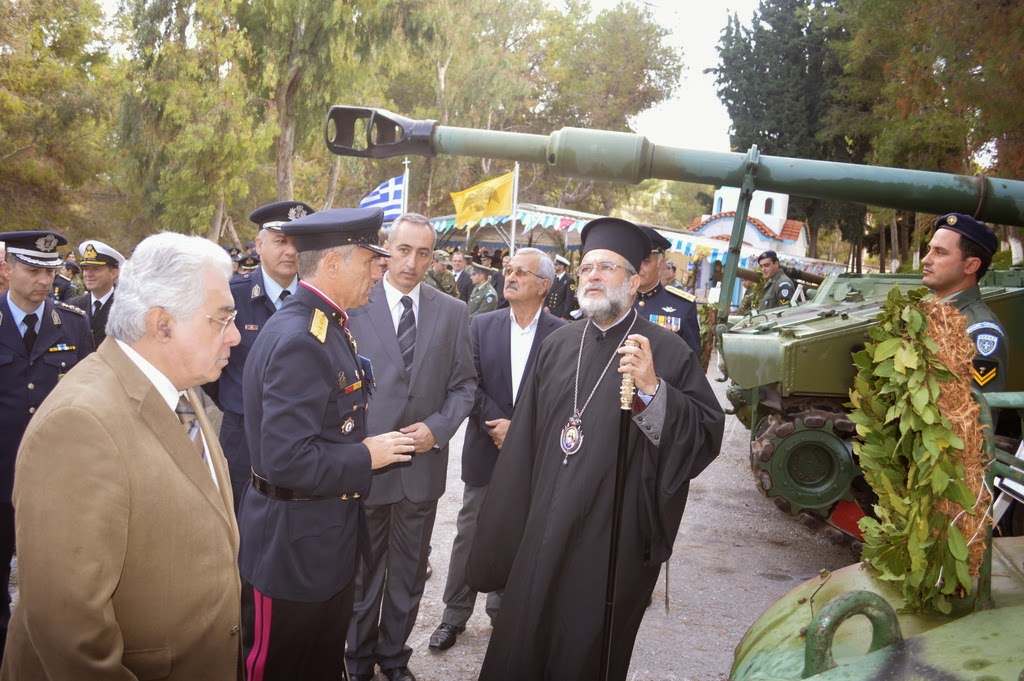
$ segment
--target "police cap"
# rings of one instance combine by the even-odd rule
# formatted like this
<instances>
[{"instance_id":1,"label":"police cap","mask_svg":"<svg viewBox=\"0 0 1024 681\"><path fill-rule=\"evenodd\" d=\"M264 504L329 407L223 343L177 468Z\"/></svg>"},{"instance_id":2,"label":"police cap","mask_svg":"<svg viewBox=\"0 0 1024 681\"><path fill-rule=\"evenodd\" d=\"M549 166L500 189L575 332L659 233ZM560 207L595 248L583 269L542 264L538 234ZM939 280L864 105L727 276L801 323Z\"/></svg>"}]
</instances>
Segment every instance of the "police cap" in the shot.
<instances>
[{"instance_id":1,"label":"police cap","mask_svg":"<svg viewBox=\"0 0 1024 681\"><path fill-rule=\"evenodd\" d=\"M253 211L248 218L263 229L280 232L283 225L316 212L313 208L303 202L295 201L282 201L265 205Z\"/></svg>"},{"instance_id":2,"label":"police cap","mask_svg":"<svg viewBox=\"0 0 1024 681\"><path fill-rule=\"evenodd\" d=\"M80 273L81 269L77 262L72 259L66 259L63 266L70 270L73 270Z\"/></svg>"},{"instance_id":3,"label":"police cap","mask_svg":"<svg viewBox=\"0 0 1024 681\"><path fill-rule=\"evenodd\" d=\"M56 248L68 244L66 237L58 233L50 231L17 231L15 232L0 232L0 241L4 242L7 252L18 261L29 266L50 269L59 269L64 265Z\"/></svg>"},{"instance_id":4,"label":"police cap","mask_svg":"<svg viewBox=\"0 0 1024 681\"><path fill-rule=\"evenodd\" d=\"M639 228L647 235L651 242L652 246L652 252L664 253L671 249L671 242L657 231L653 228L642 224Z\"/></svg>"},{"instance_id":5,"label":"police cap","mask_svg":"<svg viewBox=\"0 0 1024 681\"><path fill-rule=\"evenodd\" d=\"M317 212L287 223L282 226L281 230L285 235L294 237L297 251L321 250L349 245L355 245L365 248L383 256L389 256L388 251L380 246L379 233L383 220L383 211L379 208L357 208L353 209L333 209Z\"/></svg>"},{"instance_id":6,"label":"police cap","mask_svg":"<svg viewBox=\"0 0 1024 681\"><path fill-rule=\"evenodd\" d=\"M109 266L116 269L123 265L126 260L124 256L115 249L104 243L96 240L88 240L79 245L79 251L82 257L79 263L82 267L93 266Z\"/></svg>"},{"instance_id":7,"label":"police cap","mask_svg":"<svg viewBox=\"0 0 1024 681\"><path fill-rule=\"evenodd\" d=\"M251 254L239 259L239 270L253 271L260 265L260 258L256 255Z\"/></svg>"},{"instance_id":8,"label":"police cap","mask_svg":"<svg viewBox=\"0 0 1024 681\"><path fill-rule=\"evenodd\" d=\"M951 213L937 218L935 226L936 230L941 229L948 229L956 232L978 244L990 255L994 255L998 249L998 239L990 226L967 215Z\"/></svg>"},{"instance_id":9,"label":"police cap","mask_svg":"<svg viewBox=\"0 0 1024 681\"><path fill-rule=\"evenodd\" d=\"M634 223L619 218L603 217L591 221L581 230L582 252L584 256L591 250L600 249L610 250L623 256L638 272L641 264L651 252L653 246L648 236Z\"/></svg>"}]
</instances>

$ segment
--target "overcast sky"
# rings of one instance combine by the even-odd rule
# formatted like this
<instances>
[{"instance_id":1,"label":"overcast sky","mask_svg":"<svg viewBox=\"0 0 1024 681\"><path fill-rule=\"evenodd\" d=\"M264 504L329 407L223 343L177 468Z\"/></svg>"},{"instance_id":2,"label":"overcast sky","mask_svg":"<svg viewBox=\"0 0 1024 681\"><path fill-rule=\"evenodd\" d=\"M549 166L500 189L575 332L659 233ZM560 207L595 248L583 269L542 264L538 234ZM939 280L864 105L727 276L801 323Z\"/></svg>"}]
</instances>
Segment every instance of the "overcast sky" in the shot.
<instances>
[{"instance_id":1,"label":"overcast sky","mask_svg":"<svg viewBox=\"0 0 1024 681\"><path fill-rule=\"evenodd\" d=\"M713 75L703 73L705 69L716 66L718 62L716 47L728 16L735 11L744 25L749 25L752 14L759 4L757 0L627 0L649 7L657 21L671 31L670 44L682 48L685 68L678 91L672 99L640 115L634 123L635 131L646 136L654 143L685 148L730 152L728 136L730 121L715 92ZM595 11L614 7L620 0L590 0Z\"/></svg>"}]
</instances>

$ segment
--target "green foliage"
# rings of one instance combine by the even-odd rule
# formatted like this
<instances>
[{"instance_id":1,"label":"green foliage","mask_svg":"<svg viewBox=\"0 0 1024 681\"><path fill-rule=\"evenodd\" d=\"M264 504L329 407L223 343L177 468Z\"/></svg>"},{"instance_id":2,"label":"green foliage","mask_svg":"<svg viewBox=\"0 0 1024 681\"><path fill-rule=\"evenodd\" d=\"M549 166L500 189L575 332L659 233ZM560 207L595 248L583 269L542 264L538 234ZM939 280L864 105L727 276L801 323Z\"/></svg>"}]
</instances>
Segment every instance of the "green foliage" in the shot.
<instances>
[{"instance_id":1,"label":"green foliage","mask_svg":"<svg viewBox=\"0 0 1024 681\"><path fill-rule=\"evenodd\" d=\"M915 611L933 610L950 613L952 599L970 592L973 583L968 572L966 540L948 517L935 509L942 498L958 503L970 514L976 500L963 481L964 472L957 453L965 446L939 409L940 383L961 380L936 357L937 346L927 334L928 320L918 304L929 292L925 289L910 290L906 297L894 286L885 303L878 323L869 330L871 341L853 356L857 371L850 397L858 439L854 446L866 480L878 496L874 518L863 518L860 523L866 541L862 557L881 573L882 579L899 583L908 608Z\"/></svg>"}]
</instances>

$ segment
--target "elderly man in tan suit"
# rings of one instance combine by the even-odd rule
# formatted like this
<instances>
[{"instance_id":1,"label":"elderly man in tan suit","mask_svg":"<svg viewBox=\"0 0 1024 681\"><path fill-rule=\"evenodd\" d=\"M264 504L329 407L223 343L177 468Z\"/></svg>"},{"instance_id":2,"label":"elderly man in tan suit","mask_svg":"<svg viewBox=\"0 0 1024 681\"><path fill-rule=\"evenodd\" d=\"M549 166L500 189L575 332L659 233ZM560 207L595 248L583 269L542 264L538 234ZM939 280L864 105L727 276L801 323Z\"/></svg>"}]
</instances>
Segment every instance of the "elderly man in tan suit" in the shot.
<instances>
[{"instance_id":1,"label":"elderly man in tan suit","mask_svg":"<svg viewBox=\"0 0 1024 681\"><path fill-rule=\"evenodd\" d=\"M109 318L105 343L64 377L31 420L17 456L14 493L21 596L12 616L0 680L171 679L183 681L235 681L239 667L240 582L237 569L238 535L227 468L217 439L191 387L217 379L239 337L228 281L232 267L226 252L203 238L164 233L144 239L122 271L121 284ZM77 443L68 448L69 433Z\"/></svg>"}]
</instances>

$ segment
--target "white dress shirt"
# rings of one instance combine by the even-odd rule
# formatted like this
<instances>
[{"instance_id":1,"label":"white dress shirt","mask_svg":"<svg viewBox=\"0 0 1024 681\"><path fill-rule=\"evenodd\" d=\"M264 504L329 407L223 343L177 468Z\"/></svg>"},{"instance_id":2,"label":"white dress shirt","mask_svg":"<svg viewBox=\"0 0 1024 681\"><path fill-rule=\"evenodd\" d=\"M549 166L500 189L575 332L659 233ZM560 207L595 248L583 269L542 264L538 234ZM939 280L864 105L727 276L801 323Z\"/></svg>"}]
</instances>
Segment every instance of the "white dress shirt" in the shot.
<instances>
[{"instance_id":1,"label":"white dress shirt","mask_svg":"<svg viewBox=\"0 0 1024 681\"><path fill-rule=\"evenodd\" d=\"M392 285L390 283L385 275L383 282L384 289L389 309L391 313L393 324L397 334L398 327L401 316L405 309L401 301L402 296L408 295L412 299L413 303L412 309L418 326L421 283L418 283L408 294L404 294Z\"/></svg>"},{"instance_id":2,"label":"white dress shirt","mask_svg":"<svg viewBox=\"0 0 1024 681\"><path fill-rule=\"evenodd\" d=\"M531 322L524 330L516 320L515 312L510 309L511 322L510 327L510 351L513 405L515 404L526 366L529 354L532 348L539 322L539 317L544 308L540 307Z\"/></svg>"}]
</instances>

